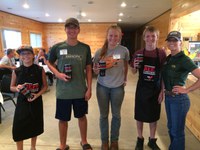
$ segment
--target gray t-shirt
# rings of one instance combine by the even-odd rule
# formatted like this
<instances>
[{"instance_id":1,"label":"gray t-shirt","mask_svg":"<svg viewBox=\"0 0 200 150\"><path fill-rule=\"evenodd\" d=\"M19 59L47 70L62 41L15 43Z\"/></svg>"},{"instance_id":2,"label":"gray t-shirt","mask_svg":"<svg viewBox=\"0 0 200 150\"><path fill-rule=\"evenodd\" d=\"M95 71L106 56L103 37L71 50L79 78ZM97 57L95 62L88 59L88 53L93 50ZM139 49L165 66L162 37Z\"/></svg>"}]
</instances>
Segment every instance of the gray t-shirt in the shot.
<instances>
[{"instance_id":1,"label":"gray t-shirt","mask_svg":"<svg viewBox=\"0 0 200 150\"><path fill-rule=\"evenodd\" d=\"M113 59L119 59L119 62L117 64L110 68L106 69L106 75L102 77L98 75L97 83L98 82L100 84L109 88L113 88L121 86L124 82L124 74L125 76L124 69L124 61L129 61L130 58L128 49L126 47L119 45L114 49L112 49L108 50L105 57L113 57ZM100 59L100 55L101 49L99 49L95 54L94 59L94 63L98 63Z\"/></svg>"},{"instance_id":2,"label":"gray t-shirt","mask_svg":"<svg viewBox=\"0 0 200 150\"><path fill-rule=\"evenodd\" d=\"M49 57L49 61L54 64L56 60L57 62L57 68L59 72L64 72L64 65L67 64L71 64L72 68L72 79L68 82L64 82L63 80L57 79L56 90L56 97L59 99L75 99L84 98L86 90L87 90L86 79L85 70L87 65L91 65L92 62L91 55L90 47L87 45L83 43L79 42L78 43L77 45L73 46L68 45L66 42L62 42L53 46L50 53Z\"/></svg>"}]
</instances>

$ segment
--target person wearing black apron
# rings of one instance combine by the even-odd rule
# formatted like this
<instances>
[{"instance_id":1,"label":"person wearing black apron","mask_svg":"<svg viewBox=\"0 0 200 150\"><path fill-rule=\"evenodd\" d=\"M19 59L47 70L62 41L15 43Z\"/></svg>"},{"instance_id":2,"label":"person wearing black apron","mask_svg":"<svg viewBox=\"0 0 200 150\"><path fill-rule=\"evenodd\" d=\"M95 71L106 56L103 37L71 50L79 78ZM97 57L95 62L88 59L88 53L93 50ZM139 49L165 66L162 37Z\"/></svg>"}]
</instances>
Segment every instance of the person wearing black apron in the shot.
<instances>
[{"instance_id":1,"label":"person wearing black apron","mask_svg":"<svg viewBox=\"0 0 200 150\"><path fill-rule=\"evenodd\" d=\"M42 97L41 95L46 91L47 87L46 77L43 68L35 64L33 64L33 61L34 55L32 47L28 46L23 46L18 49L17 52L18 53L23 64L14 71L13 71L12 75L11 86L11 91L16 92L18 93L17 102L17 104L13 120L13 127L12 129L13 139L16 143L17 147L17 150L23 150L23 141L27 139L31 138L31 150L35 150L36 148L36 144L37 136L43 133L44 129L43 118L43 106Z\"/></svg>"},{"instance_id":2,"label":"person wearing black apron","mask_svg":"<svg viewBox=\"0 0 200 150\"><path fill-rule=\"evenodd\" d=\"M149 123L150 131L150 135L148 145L152 150L160 150L160 149L156 143L156 140L155 135L157 124L157 120L159 120L160 116L162 96L161 87L161 81L160 72L162 64L163 63L166 56L164 50L159 50L161 49L156 48L159 32L156 28L150 26L145 29L143 35L145 43L145 48L135 52L135 53L132 60L133 64L132 63L133 70L132 68L133 73L135 73L139 70L139 75L135 96L135 115L134 117L137 123L137 128L138 134L137 143L135 149L136 150L143 150L144 138L142 135L143 128L143 124L144 122Z\"/></svg>"}]
</instances>

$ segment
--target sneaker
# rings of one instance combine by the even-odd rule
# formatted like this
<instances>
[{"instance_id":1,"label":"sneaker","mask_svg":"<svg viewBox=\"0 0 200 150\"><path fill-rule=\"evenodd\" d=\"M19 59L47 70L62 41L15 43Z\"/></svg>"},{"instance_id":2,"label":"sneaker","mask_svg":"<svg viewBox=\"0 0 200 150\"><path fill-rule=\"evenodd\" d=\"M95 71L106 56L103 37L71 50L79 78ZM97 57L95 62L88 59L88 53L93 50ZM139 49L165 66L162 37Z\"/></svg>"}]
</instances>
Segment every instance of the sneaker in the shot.
<instances>
[{"instance_id":1,"label":"sneaker","mask_svg":"<svg viewBox=\"0 0 200 150\"><path fill-rule=\"evenodd\" d=\"M156 138L152 139L149 137L149 138L148 146L153 150L161 150L156 143L157 139Z\"/></svg>"},{"instance_id":2,"label":"sneaker","mask_svg":"<svg viewBox=\"0 0 200 150\"><path fill-rule=\"evenodd\" d=\"M143 150L144 140L144 138L139 138L138 136L137 141L136 145L135 150Z\"/></svg>"}]
</instances>

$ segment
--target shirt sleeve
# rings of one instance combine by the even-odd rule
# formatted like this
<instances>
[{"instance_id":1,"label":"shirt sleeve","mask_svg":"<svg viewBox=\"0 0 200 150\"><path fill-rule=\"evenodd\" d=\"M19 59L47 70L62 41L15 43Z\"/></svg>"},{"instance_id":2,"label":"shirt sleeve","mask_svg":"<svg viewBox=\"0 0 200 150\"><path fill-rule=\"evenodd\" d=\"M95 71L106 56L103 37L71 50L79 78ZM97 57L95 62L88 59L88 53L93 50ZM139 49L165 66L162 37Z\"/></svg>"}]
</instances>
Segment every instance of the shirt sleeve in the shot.
<instances>
[{"instance_id":1,"label":"shirt sleeve","mask_svg":"<svg viewBox=\"0 0 200 150\"><path fill-rule=\"evenodd\" d=\"M186 55L185 65L183 65L184 68L190 72L191 72L197 68L199 67L187 56Z\"/></svg>"},{"instance_id":2,"label":"shirt sleeve","mask_svg":"<svg viewBox=\"0 0 200 150\"><path fill-rule=\"evenodd\" d=\"M125 51L126 50L125 56L125 60L128 61L130 60L130 56L129 51L126 47Z\"/></svg>"}]
</instances>

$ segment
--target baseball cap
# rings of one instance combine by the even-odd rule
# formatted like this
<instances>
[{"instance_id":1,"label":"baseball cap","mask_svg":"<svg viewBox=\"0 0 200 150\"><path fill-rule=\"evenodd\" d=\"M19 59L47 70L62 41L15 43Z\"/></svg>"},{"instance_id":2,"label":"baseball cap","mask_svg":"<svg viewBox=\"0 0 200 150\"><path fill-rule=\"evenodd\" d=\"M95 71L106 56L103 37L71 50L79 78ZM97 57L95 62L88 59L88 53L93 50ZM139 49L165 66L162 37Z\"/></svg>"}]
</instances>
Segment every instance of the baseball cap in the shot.
<instances>
[{"instance_id":1,"label":"baseball cap","mask_svg":"<svg viewBox=\"0 0 200 150\"><path fill-rule=\"evenodd\" d=\"M33 55L34 53L33 52L33 48L30 46L21 46L17 49L17 53L20 55L21 52L26 51L30 51Z\"/></svg>"},{"instance_id":2,"label":"baseball cap","mask_svg":"<svg viewBox=\"0 0 200 150\"><path fill-rule=\"evenodd\" d=\"M169 38L174 38L179 41L181 41L181 33L178 31L171 31L168 35L165 41L169 40Z\"/></svg>"},{"instance_id":3,"label":"baseball cap","mask_svg":"<svg viewBox=\"0 0 200 150\"><path fill-rule=\"evenodd\" d=\"M67 19L65 23L65 27L68 27L70 25L74 25L78 27L79 27L79 23L77 19L73 18L68 18L70 19Z\"/></svg>"}]
</instances>

